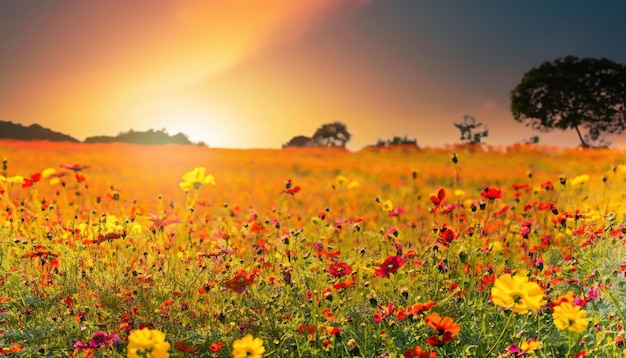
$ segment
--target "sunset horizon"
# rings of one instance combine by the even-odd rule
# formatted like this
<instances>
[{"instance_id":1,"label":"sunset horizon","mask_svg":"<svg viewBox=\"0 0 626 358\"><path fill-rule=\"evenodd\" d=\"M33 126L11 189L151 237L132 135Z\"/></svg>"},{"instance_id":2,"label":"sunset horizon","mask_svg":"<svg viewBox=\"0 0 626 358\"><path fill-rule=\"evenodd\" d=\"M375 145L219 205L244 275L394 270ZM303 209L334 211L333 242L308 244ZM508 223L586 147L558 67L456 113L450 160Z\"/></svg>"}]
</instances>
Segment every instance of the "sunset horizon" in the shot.
<instances>
[{"instance_id":1,"label":"sunset horizon","mask_svg":"<svg viewBox=\"0 0 626 358\"><path fill-rule=\"evenodd\" d=\"M593 7L575 4L564 8L551 4L502 4L442 2L436 3L397 3L361 0L283 2L280 6L265 7L263 2L198 1L156 3L140 1L132 3L67 1L62 4L29 0L0 2L0 70L4 79L0 86L0 119L25 125L38 124L83 140L89 136L114 135L131 130L166 129L171 135L182 131L192 141L225 148L279 148L296 135L312 135L322 124L337 121L345 123L353 136L346 146L353 151L395 136L416 139L420 146L439 147L460 142L458 130L453 126L468 114L490 129L485 144L510 145L538 136L542 145L575 146L580 143L574 132L541 133L514 121L510 110L509 93L529 69L567 55L602 58L626 63L626 51L611 44L624 42L625 30L617 15L626 5L604 2ZM617 146L626 141L624 136L606 136ZM579 26L583 19L590 27Z\"/></svg>"}]
</instances>

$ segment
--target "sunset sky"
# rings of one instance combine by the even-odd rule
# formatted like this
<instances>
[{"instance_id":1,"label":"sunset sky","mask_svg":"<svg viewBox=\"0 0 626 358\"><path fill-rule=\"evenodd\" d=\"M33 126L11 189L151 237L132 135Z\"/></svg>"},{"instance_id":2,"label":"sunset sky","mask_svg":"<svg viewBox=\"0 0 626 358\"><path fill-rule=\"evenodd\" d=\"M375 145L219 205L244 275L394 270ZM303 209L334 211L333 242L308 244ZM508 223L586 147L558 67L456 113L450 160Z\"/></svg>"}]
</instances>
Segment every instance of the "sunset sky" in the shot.
<instances>
[{"instance_id":1,"label":"sunset sky","mask_svg":"<svg viewBox=\"0 0 626 358\"><path fill-rule=\"evenodd\" d=\"M573 146L578 144L576 133L541 134L513 121L509 108L509 93L529 69L562 56L603 57L626 64L626 1L563 2L549 1L288 0L132 0L84 1L1 0L0 5L0 119L25 124L37 123L80 139L96 135L115 135L124 130L166 129L172 134L182 131L195 141L203 141L212 147L247 148L278 148L295 135L310 135L325 122L343 121L354 136L347 146L353 150L398 135L417 139L420 146L440 146L459 141L459 132L452 123L462 121L464 115L471 115L491 129L487 144L511 144L538 134L543 144ZM614 144L626 143L613 137Z\"/></svg>"}]
</instances>

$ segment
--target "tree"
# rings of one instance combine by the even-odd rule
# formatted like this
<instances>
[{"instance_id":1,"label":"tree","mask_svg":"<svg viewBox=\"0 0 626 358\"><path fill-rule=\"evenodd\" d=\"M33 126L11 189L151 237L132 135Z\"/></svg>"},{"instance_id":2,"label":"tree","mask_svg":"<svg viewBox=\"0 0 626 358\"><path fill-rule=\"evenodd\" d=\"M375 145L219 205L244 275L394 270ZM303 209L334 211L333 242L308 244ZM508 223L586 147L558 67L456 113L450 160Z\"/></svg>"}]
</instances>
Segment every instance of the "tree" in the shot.
<instances>
[{"instance_id":1,"label":"tree","mask_svg":"<svg viewBox=\"0 0 626 358\"><path fill-rule=\"evenodd\" d=\"M336 146L345 147L346 143L351 139L351 135L348 130L345 124L337 122L323 124L320 128L318 128L311 139L312 145L315 146Z\"/></svg>"},{"instance_id":2,"label":"tree","mask_svg":"<svg viewBox=\"0 0 626 358\"><path fill-rule=\"evenodd\" d=\"M403 137L395 136L391 139L384 140L380 139L379 138L375 146L378 147L402 146L413 146L417 147L418 146L417 141L416 139L409 139L406 135Z\"/></svg>"},{"instance_id":3,"label":"tree","mask_svg":"<svg viewBox=\"0 0 626 358\"><path fill-rule=\"evenodd\" d=\"M476 123L476 119L472 116L466 115L464 117L464 121L459 123L453 123L461 132L461 140L466 142L470 144L482 144L482 139L488 136L489 132L486 126L485 126L480 122Z\"/></svg>"},{"instance_id":4,"label":"tree","mask_svg":"<svg viewBox=\"0 0 626 358\"><path fill-rule=\"evenodd\" d=\"M626 98L626 66L604 59L583 58L579 59L573 56L569 56L545 63L528 71L511 93L511 110L515 120L542 132L546 132L556 129L565 130L574 128L583 147L589 147L590 141L597 141L603 133L622 133L626 128L625 108ZM586 141L582 132L586 130L588 136Z\"/></svg>"},{"instance_id":5,"label":"tree","mask_svg":"<svg viewBox=\"0 0 626 358\"><path fill-rule=\"evenodd\" d=\"M293 137L290 141L282 145L283 148L290 147L306 147L311 146L311 138L303 135L300 135Z\"/></svg>"}]
</instances>

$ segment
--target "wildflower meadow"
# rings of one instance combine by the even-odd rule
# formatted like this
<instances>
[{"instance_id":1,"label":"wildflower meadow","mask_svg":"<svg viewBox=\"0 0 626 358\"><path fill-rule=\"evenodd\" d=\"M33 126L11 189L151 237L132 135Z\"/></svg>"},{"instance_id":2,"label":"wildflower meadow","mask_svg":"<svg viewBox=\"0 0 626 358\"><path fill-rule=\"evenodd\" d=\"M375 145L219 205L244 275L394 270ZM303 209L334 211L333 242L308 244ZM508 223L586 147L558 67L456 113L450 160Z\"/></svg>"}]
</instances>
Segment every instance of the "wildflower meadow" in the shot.
<instances>
[{"instance_id":1,"label":"wildflower meadow","mask_svg":"<svg viewBox=\"0 0 626 358\"><path fill-rule=\"evenodd\" d=\"M177 145L154 146L1 141L0 150L0 355L15 357L571 357L622 357L625 353L626 264L625 233L626 160L623 151L564 149L527 145L503 148L460 146L441 148L366 148L357 152L328 148L308 148L277 150L233 150Z\"/></svg>"}]
</instances>

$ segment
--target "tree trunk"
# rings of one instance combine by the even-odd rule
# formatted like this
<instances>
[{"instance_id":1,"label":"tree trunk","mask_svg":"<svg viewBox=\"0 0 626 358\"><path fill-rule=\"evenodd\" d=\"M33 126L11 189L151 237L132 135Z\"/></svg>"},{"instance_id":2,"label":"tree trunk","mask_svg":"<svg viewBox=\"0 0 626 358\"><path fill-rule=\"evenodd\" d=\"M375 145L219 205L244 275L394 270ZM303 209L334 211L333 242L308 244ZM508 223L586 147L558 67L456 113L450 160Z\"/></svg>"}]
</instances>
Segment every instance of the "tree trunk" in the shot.
<instances>
[{"instance_id":1,"label":"tree trunk","mask_svg":"<svg viewBox=\"0 0 626 358\"><path fill-rule=\"evenodd\" d=\"M576 131L581 142L582 147L587 148L589 148L589 145L585 142L577 125L573 127Z\"/></svg>"}]
</instances>

